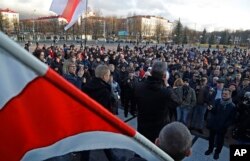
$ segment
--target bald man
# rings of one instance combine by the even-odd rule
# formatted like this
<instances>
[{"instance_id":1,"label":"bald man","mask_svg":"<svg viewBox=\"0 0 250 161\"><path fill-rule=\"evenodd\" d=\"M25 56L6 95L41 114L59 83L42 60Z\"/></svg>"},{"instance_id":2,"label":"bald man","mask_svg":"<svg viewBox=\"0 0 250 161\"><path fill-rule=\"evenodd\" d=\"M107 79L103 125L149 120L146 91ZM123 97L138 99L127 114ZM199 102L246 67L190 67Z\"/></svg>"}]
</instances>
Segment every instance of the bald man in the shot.
<instances>
[{"instance_id":1,"label":"bald man","mask_svg":"<svg viewBox=\"0 0 250 161\"><path fill-rule=\"evenodd\" d=\"M158 138L156 139L155 144L161 149L168 154L176 161L180 161L186 157L191 155L192 137L190 132L187 127L183 124L179 122L173 122L171 123L166 125L161 131Z\"/></svg>"},{"instance_id":2,"label":"bald man","mask_svg":"<svg viewBox=\"0 0 250 161\"><path fill-rule=\"evenodd\" d=\"M180 161L186 157L190 156L192 152L191 151L192 141L192 137L190 132L186 126L182 123L178 122L173 122L164 126L160 132L159 137L155 140L155 144L161 149L174 159L176 161ZM145 161L145 159L139 157L135 157L129 160L130 161Z\"/></svg>"}]
</instances>

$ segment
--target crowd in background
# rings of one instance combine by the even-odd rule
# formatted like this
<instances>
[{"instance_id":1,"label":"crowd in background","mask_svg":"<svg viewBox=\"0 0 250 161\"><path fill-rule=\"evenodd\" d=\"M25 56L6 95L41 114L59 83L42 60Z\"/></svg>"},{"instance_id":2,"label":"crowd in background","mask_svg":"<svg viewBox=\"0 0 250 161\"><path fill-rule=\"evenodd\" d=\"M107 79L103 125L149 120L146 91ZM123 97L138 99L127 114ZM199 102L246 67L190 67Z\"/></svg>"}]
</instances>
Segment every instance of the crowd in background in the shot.
<instances>
[{"instance_id":1,"label":"crowd in background","mask_svg":"<svg viewBox=\"0 0 250 161\"><path fill-rule=\"evenodd\" d=\"M168 113L166 117L167 122L179 121L185 124L189 129L197 131L202 134L206 124L209 128L213 127L222 129L226 129L233 124L236 127L233 134L238 141L242 143L250 143L250 92L250 62L250 52L236 47L231 50L225 49L216 49L208 48L204 49L167 44L163 45L136 45L134 46L118 44L116 49L107 49L104 45L100 46L89 46L84 49L75 47L75 45L51 46L47 47L38 45L33 53L38 59L47 64L59 74L78 88L84 91L86 84L95 78L95 70L98 65L107 65L111 73L111 79L106 82L110 84L113 97L107 99L111 99L112 104L107 106L108 110L117 115L119 106L124 107L124 116L127 117L129 113L134 116L138 114L137 107L137 101L134 95L137 83L146 81L150 76L153 63L158 61L163 62L167 62L169 75L168 83L175 93L181 100L178 105L174 104L169 106ZM230 106L235 107L234 115L229 114L225 117L222 113L217 117L213 116L224 111L215 112L217 106L227 106L228 100L230 100ZM226 100L223 95L227 94L229 90L229 96ZM218 125L218 122L224 122L225 124ZM222 136L224 140L225 131L224 130ZM216 100L222 100L219 104ZM211 146L210 150L207 154L211 153Z\"/></svg>"}]
</instances>

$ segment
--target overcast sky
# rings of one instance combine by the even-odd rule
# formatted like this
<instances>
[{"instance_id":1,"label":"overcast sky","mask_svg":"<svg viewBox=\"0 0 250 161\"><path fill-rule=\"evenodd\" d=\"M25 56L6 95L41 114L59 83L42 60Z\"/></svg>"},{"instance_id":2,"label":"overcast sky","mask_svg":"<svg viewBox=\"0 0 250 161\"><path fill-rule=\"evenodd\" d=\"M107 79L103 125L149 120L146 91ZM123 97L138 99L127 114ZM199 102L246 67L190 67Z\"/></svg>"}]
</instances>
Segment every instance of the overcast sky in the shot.
<instances>
[{"instance_id":1,"label":"overcast sky","mask_svg":"<svg viewBox=\"0 0 250 161\"><path fill-rule=\"evenodd\" d=\"M103 15L113 15L127 17L125 16L137 14L162 16L172 21L180 19L183 24L191 28L199 30L203 30L205 28L209 31L228 29L234 30L241 29L245 30L250 28L250 14L249 10L250 4L250 0L88 0L89 2L88 6L93 9L100 10ZM50 13L49 8L52 0L0 0L0 8L9 8L19 12L24 12L28 15L32 16L34 11L36 16L40 15L41 13L49 15ZM20 13L21 18L23 13Z\"/></svg>"}]
</instances>

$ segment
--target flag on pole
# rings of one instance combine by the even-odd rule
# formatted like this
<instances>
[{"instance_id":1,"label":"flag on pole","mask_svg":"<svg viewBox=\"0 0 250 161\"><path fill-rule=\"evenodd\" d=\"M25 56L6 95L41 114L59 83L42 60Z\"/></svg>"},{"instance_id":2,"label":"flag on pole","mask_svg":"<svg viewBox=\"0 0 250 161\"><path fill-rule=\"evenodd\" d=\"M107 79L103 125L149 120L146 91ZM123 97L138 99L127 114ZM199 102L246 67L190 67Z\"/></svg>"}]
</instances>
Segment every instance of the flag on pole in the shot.
<instances>
[{"instance_id":1,"label":"flag on pole","mask_svg":"<svg viewBox=\"0 0 250 161\"><path fill-rule=\"evenodd\" d=\"M173 161L170 157L141 135L133 129L117 118L96 102L69 83L43 63L38 60L5 35L0 32L0 91L0 130L0 160L9 161L20 161L18 160L29 161L44 160L50 158L67 154L76 151L111 148L115 148L131 150L151 161L158 160L166 160Z\"/></svg>"},{"instance_id":2,"label":"flag on pole","mask_svg":"<svg viewBox=\"0 0 250 161\"><path fill-rule=\"evenodd\" d=\"M67 20L68 24L67 25L64 29L66 30L70 28L78 19L82 14L85 9L86 11L86 7L88 6L85 5L84 0L57 0L53 0L50 9L50 11L52 11L59 15L60 15ZM88 0L85 0L86 1Z\"/></svg>"}]
</instances>

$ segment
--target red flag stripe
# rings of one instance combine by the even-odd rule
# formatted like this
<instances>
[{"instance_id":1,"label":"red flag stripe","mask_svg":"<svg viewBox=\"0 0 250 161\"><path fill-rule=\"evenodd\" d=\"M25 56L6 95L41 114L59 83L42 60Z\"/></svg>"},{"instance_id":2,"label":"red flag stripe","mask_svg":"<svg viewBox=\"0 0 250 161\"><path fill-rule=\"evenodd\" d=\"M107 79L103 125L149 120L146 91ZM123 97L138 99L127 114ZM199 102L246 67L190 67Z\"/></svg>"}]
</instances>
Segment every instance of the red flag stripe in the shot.
<instances>
[{"instance_id":1,"label":"red flag stripe","mask_svg":"<svg viewBox=\"0 0 250 161\"><path fill-rule=\"evenodd\" d=\"M63 17L69 22L70 22L75 11L77 6L78 6L78 5L80 1L81 0L68 0L68 2L62 14L62 18Z\"/></svg>"},{"instance_id":2,"label":"red flag stripe","mask_svg":"<svg viewBox=\"0 0 250 161\"><path fill-rule=\"evenodd\" d=\"M0 126L2 130L0 134L1 144L6 146L0 146L0 155L2 160L9 161L9 154L16 154L12 156L12 160L20 160L23 155L28 151L38 148L48 146L64 138L84 132L99 131L105 131L124 134L130 136L134 136L136 132L134 129L124 125L122 121L118 119L86 95L67 82L53 71L49 70L45 77L39 77L28 84L22 92L17 96L10 100L0 112ZM14 136L18 134L18 138Z\"/></svg>"}]
</instances>

